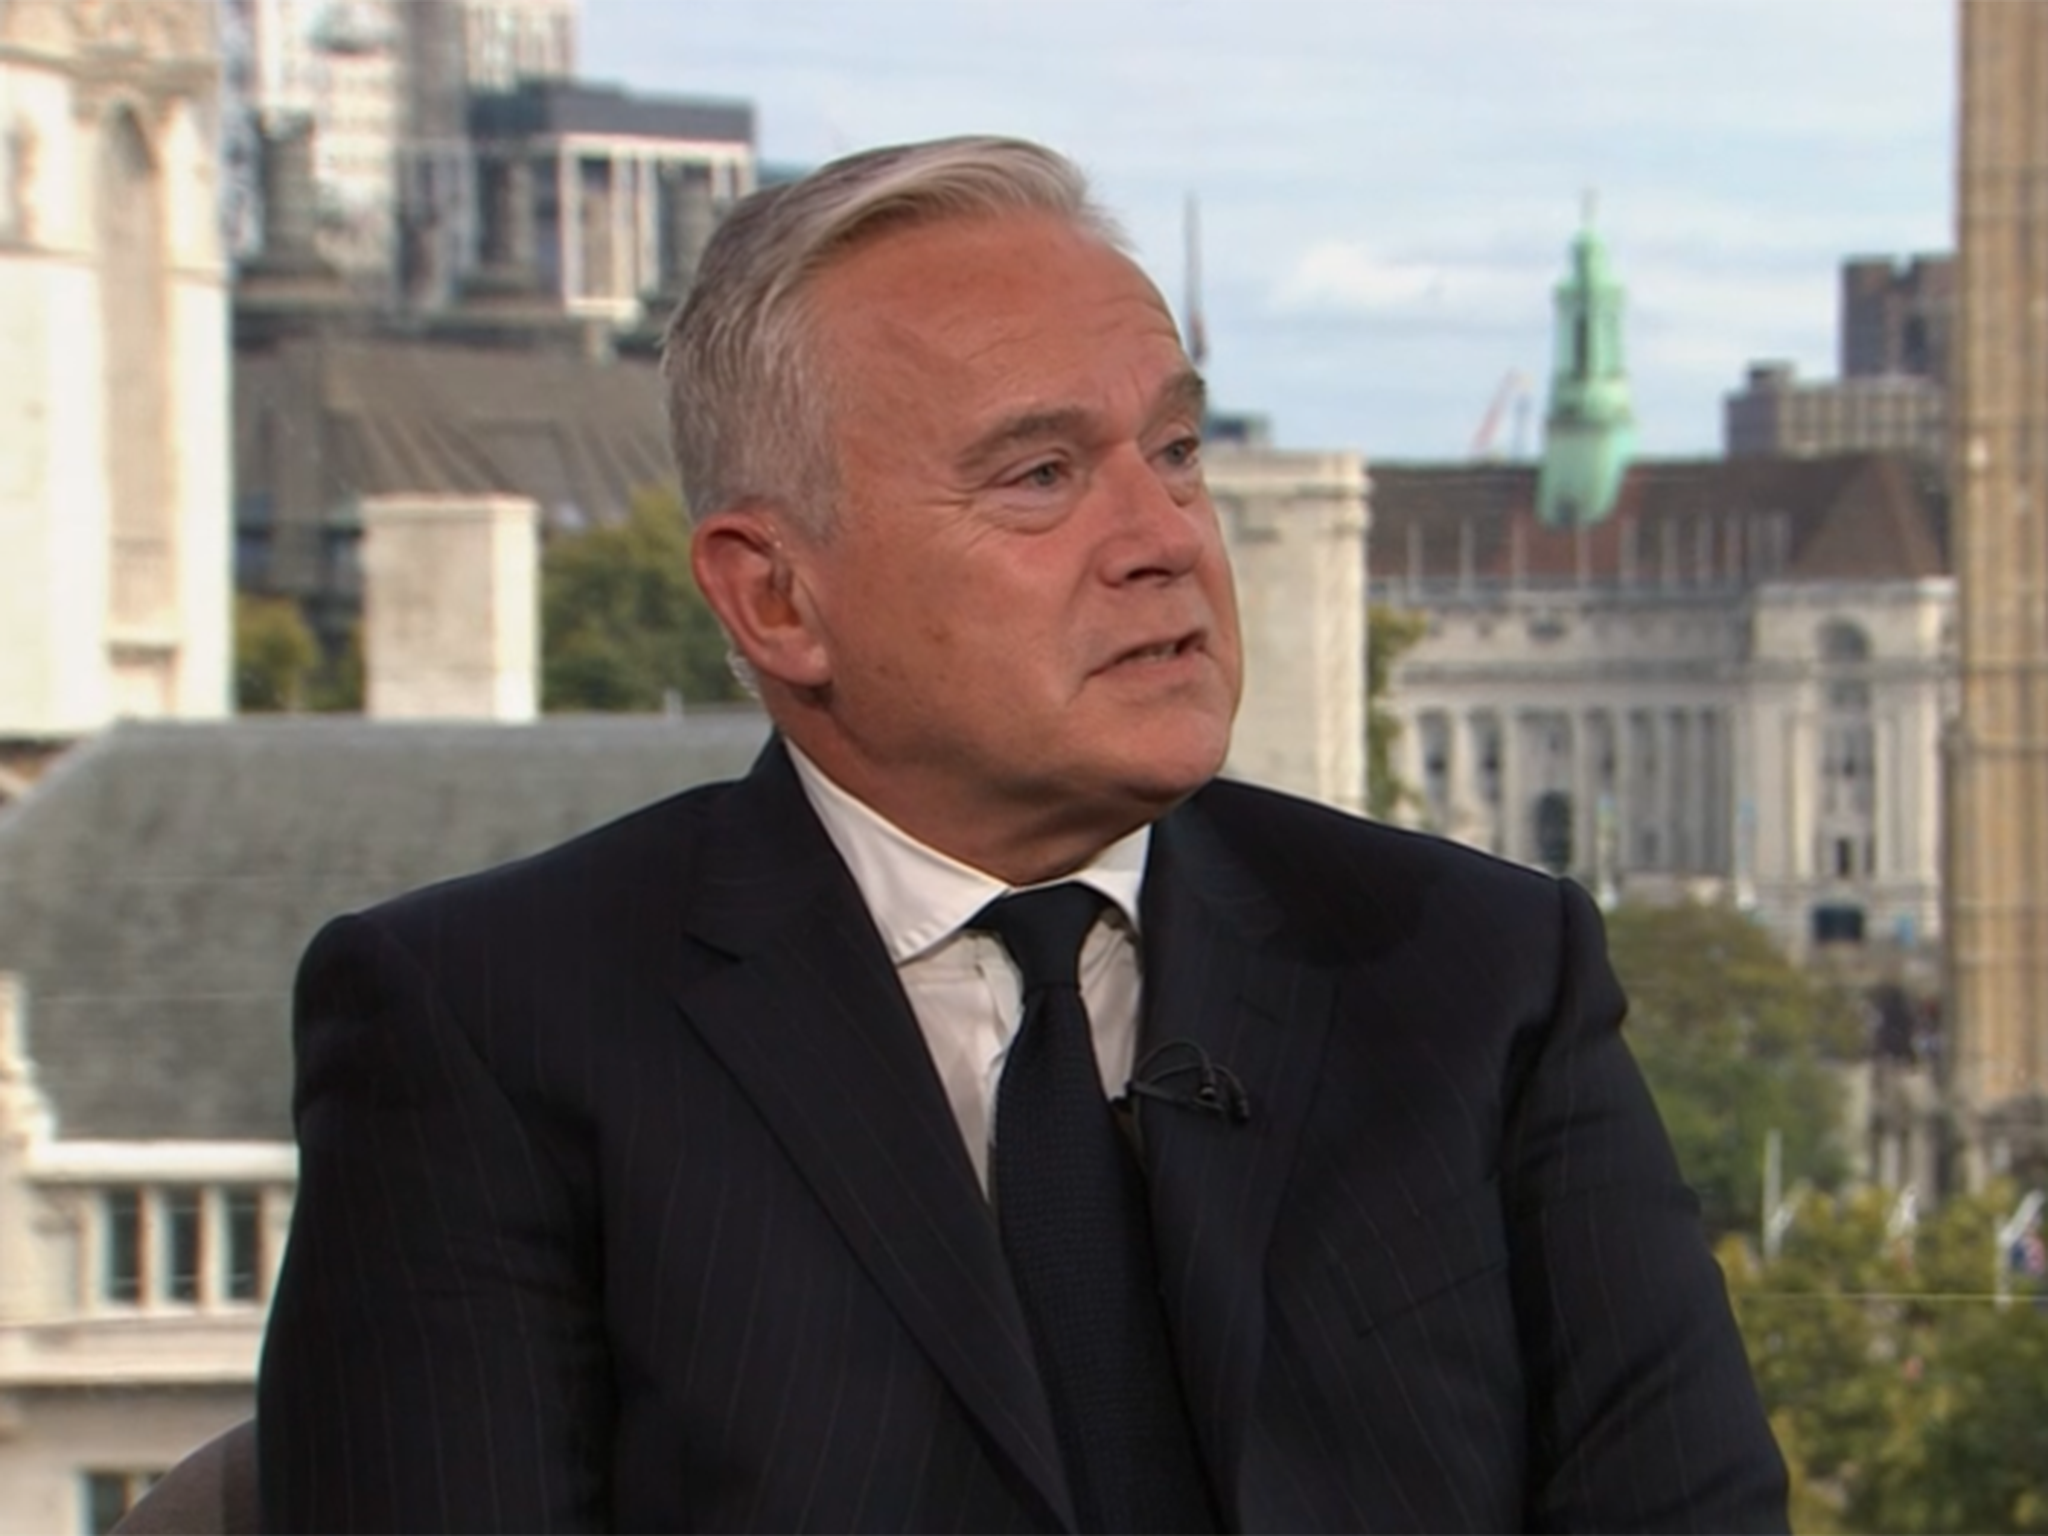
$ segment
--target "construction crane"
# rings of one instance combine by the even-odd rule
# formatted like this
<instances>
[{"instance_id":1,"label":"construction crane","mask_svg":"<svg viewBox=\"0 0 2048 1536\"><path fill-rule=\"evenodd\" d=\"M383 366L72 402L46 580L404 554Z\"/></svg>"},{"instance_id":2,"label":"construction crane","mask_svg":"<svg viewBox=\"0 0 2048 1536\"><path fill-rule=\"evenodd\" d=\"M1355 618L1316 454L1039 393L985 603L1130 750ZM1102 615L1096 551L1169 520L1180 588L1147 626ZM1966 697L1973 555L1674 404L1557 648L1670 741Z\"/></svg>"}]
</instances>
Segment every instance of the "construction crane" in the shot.
<instances>
[{"instance_id":1,"label":"construction crane","mask_svg":"<svg viewBox=\"0 0 2048 1536\"><path fill-rule=\"evenodd\" d=\"M1469 457L1476 460L1495 461L1502 457L1497 441L1503 421L1513 412L1511 453L1514 459L1525 457L1527 420L1532 400L1529 379L1519 368L1511 368L1503 377L1495 392L1472 440Z\"/></svg>"}]
</instances>

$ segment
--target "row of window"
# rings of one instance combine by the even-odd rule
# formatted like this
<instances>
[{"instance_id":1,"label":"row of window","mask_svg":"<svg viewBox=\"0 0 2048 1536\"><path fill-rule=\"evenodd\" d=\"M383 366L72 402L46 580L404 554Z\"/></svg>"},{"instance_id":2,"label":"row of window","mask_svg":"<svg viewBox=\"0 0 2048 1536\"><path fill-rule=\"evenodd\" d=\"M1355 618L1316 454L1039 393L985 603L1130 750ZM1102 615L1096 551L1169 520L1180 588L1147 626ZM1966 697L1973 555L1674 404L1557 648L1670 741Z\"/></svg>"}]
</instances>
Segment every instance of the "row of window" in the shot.
<instances>
[{"instance_id":1,"label":"row of window","mask_svg":"<svg viewBox=\"0 0 2048 1536\"><path fill-rule=\"evenodd\" d=\"M156 1187L112 1187L98 1195L96 1294L98 1301L121 1306L257 1303L263 1300L267 1278L263 1190L258 1188L176 1185Z\"/></svg>"}]
</instances>

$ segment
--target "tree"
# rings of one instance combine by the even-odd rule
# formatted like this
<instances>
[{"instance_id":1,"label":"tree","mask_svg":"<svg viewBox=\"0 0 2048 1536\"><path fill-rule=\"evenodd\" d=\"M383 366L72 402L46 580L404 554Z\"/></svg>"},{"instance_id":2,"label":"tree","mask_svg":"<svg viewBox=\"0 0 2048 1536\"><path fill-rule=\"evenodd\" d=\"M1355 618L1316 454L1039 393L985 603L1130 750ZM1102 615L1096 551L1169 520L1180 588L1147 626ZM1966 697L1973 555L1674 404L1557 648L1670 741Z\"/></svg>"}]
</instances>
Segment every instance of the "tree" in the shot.
<instances>
[{"instance_id":1,"label":"tree","mask_svg":"<svg viewBox=\"0 0 2048 1536\"><path fill-rule=\"evenodd\" d=\"M360 621L349 626L339 648L327 656L308 690L306 702L308 708L319 712L342 713L361 712L364 708L366 688L362 627Z\"/></svg>"},{"instance_id":2,"label":"tree","mask_svg":"<svg viewBox=\"0 0 2048 1536\"><path fill-rule=\"evenodd\" d=\"M287 598L237 593L234 612L235 679L237 708L243 712L285 712L302 708L321 661L319 647L297 604Z\"/></svg>"},{"instance_id":3,"label":"tree","mask_svg":"<svg viewBox=\"0 0 2048 1536\"><path fill-rule=\"evenodd\" d=\"M1775 1261L1761 1265L1748 1241L1730 1237L1719 1250L1758 1385L1793 1473L1796 1530L2020 1532L2048 1530L2048 1313L2039 1297L2022 1296L2003 1309L1993 1302L1994 1231L2018 1198L2012 1185L2000 1185L1974 1196L1954 1197L1913 1230L1897 1223L1894 1196L1871 1189L1838 1199L1816 1196L1801 1205Z\"/></svg>"},{"instance_id":4,"label":"tree","mask_svg":"<svg viewBox=\"0 0 2048 1536\"><path fill-rule=\"evenodd\" d=\"M1710 1232L1754 1231L1761 1216L1761 1172L1768 1131L1782 1131L1787 1176L1831 1188L1845 1171L1836 1138L1843 1094L1832 1064L1861 1054L1864 1031L1858 1007L1847 993L1793 966L1765 931L1731 908L1686 903L1667 907L1624 906L1609 917L1611 955L1631 1002L1627 1033L1669 1129L1686 1176L1700 1195Z\"/></svg>"},{"instance_id":5,"label":"tree","mask_svg":"<svg viewBox=\"0 0 2048 1536\"><path fill-rule=\"evenodd\" d=\"M744 696L727 660L727 642L691 576L689 529L680 500L671 491L649 490L635 495L625 521L552 537L542 560L542 701L548 711L649 712L661 709L671 696L692 702L730 701Z\"/></svg>"},{"instance_id":6,"label":"tree","mask_svg":"<svg viewBox=\"0 0 2048 1536\"><path fill-rule=\"evenodd\" d=\"M1367 756L1367 812L1376 819L1390 819L1415 798L1415 792L1396 772L1392 759L1401 735L1401 723L1387 703L1393 667L1425 635L1426 616L1379 603L1368 605L1366 752Z\"/></svg>"}]
</instances>

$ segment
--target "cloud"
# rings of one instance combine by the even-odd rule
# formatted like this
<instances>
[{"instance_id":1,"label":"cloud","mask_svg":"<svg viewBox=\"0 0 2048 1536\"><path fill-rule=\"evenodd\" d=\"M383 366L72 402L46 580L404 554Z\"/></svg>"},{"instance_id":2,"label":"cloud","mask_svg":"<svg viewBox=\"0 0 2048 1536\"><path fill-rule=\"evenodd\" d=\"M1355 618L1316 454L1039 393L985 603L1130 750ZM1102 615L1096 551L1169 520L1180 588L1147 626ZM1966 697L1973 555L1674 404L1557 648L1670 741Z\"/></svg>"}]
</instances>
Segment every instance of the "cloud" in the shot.
<instances>
[{"instance_id":1,"label":"cloud","mask_svg":"<svg viewBox=\"0 0 2048 1536\"><path fill-rule=\"evenodd\" d=\"M1683 433L1695 447L1719 441L1719 400L1751 357L1789 356L1817 376L1831 371L1837 263L1851 253L1944 249L1949 242L1955 62L1953 0L1260 0L868 0L855 7L824 0L585 0L585 64L648 91L751 96L769 158L812 162L863 144L977 128L1042 137L1084 162L1163 287L1178 292L1183 197L1201 196L1208 324L1220 397L1272 413L1282 441L1321 446L1460 446L1506 367L1547 368L1552 296L1589 187L1630 297L1629 347L1648 434Z\"/></svg>"},{"instance_id":2,"label":"cloud","mask_svg":"<svg viewBox=\"0 0 2048 1536\"><path fill-rule=\"evenodd\" d=\"M1326 240L1311 244L1273 284L1264 308L1274 316L1342 316L1396 321L1407 327L1428 326L1466 330L1517 327L1548 315L1550 278L1540 267L1455 259L1427 260L1387 254L1364 242Z\"/></svg>"}]
</instances>

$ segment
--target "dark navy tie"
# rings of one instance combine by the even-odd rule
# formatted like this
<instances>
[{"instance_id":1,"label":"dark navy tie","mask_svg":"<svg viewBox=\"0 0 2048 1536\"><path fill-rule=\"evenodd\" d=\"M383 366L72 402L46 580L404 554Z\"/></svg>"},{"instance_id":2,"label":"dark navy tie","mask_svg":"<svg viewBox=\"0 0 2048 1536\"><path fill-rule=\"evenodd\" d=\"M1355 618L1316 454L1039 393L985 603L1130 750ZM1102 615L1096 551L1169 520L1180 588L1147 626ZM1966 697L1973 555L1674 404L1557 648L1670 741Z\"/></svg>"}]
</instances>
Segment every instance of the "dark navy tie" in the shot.
<instances>
[{"instance_id":1,"label":"dark navy tie","mask_svg":"<svg viewBox=\"0 0 2048 1536\"><path fill-rule=\"evenodd\" d=\"M1004 1064L997 1094L992 1189L1001 1237L1034 1342L1039 1370L1056 1423L1082 1531L1212 1531L1218 1528L1185 1407L1159 1298L1142 1175L1106 1101L1077 973L1081 947L1105 900L1084 885L1064 884L998 899L968 925L999 937L1023 974L1023 1017Z\"/></svg>"}]
</instances>

